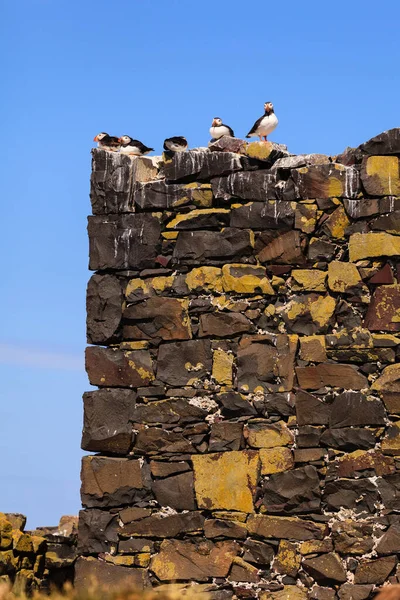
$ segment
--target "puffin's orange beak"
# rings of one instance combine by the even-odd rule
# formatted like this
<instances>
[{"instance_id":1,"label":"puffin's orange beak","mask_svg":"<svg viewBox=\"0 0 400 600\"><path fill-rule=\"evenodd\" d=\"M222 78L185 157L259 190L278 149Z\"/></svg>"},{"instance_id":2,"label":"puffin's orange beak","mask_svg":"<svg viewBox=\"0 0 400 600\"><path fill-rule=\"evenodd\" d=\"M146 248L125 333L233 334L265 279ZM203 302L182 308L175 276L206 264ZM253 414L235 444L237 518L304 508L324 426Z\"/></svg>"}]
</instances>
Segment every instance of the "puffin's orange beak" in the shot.
<instances>
[{"instance_id":1,"label":"puffin's orange beak","mask_svg":"<svg viewBox=\"0 0 400 600\"><path fill-rule=\"evenodd\" d=\"M93 141L97 142L99 140L97 138L99 137L96 135L93 140Z\"/></svg>"},{"instance_id":2,"label":"puffin's orange beak","mask_svg":"<svg viewBox=\"0 0 400 600\"><path fill-rule=\"evenodd\" d=\"M212 126L215 126L216 125L215 118L212 122Z\"/></svg>"},{"instance_id":3,"label":"puffin's orange beak","mask_svg":"<svg viewBox=\"0 0 400 600\"><path fill-rule=\"evenodd\" d=\"M118 142L121 143L121 138L118 138Z\"/></svg>"}]
</instances>

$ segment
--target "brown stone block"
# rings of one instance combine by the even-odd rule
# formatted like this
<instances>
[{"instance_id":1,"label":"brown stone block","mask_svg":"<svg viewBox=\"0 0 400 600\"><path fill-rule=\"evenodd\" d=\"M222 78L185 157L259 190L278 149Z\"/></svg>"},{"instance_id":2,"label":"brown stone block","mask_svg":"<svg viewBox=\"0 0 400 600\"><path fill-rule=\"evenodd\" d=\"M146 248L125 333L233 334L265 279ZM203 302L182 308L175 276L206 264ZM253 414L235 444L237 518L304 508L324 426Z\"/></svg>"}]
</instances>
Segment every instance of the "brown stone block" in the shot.
<instances>
[{"instance_id":1,"label":"brown stone block","mask_svg":"<svg viewBox=\"0 0 400 600\"><path fill-rule=\"evenodd\" d=\"M223 422L217 422L212 424L208 450L211 452L222 452L232 450L238 451L243 445L243 423L227 422L221 421Z\"/></svg>"},{"instance_id":2,"label":"brown stone block","mask_svg":"<svg viewBox=\"0 0 400 600\"><path fill-rule=\"evenodd\" d=\"M81 493L82 503L88 507L102 507L117 506L134 502L150 495L149 487L150 487L149 475L141 464L139 460L93 456L85 456L82 460L81 478L82 482Z\"/></svg>"},{"instance_id":3,"label":"brown stone block","mask_svg":"<svg viewBox=\"0 0 400 600\"><path fill-rule=\"evenodd\" d=\"M396 556L387 556L389 557L379 558L375 560L361 560L357 568L356 567L354 582L356 584L381 584L385 582L399 561Z\"/></svg>"},{"instance_id":4,"label":"brown stone block","mask_svg":"<svg viewBox=\"0 0 400 600\"><path fill-rule=\"evenodd\" d=\"M301 556L297 553L297 548L295 544L286 540L281 540L279 544L279 549L274 561L273 566L274 570L278 573L288 575L295 578L301 565Z\"/></svg>"},{"instance_id":5,"label":"brown stone block","mask_svg":"<svg viewBox=\"0 0 400 600\"><path fill-rule=\"evenodd\" d=\"M374 532L372 523L360 521L358 522L351 520L347 520L343 521L337 521L332 524L332 536L336 551L341 554L346 555L362 555L370 552L373 548L374 544L373 534Z\"/></svg>"},{"instance_id":6,"label":"brown stone block","mask_svg":"<svg viewBox=\"0 0 400 600\"><path fill-rule=\"evenodd\" d=\"M299 231L294 230L280 235L267 244L257 255L258 260L263 263L267 263L271 262L279 264L291 264L300 265L304 264L305 260L303 253L304 245Z\"/></svg>"},{"instance_id":7,"label":"brown stone block","mask_svg":"<svg viewBox=\"0 0 400 600\"><path fill-rule=\"evenodd\" d=\"M206 519L204 525L204 536L211 539L219 537L237 539L246 539L247 535L247 529L245 525L239 522L225 519Z\"/></svg>"},{"instance_id":8,"label":"brown stone block","mask_svg":"<svg viewBox=\"0 0 400 600\"><path fill-rule=\"evenodd\" d=\"M395 466L393 458L388 456L384 456L380 451L372 451L356 450L337 459L329 464L328 471L328 476L339 477L354 477L358 476L358 471L373 470L377 476L394 474L395 470Z\"/></svg>"},{"instance_id":9,"label":"brown stone block","mask_svg":"<svg viewBox=\"0 0 400 600\"><path fill-rule=\"evenodd\" d=\"M133 161L126 155L114 152L110 152L97 148L92 150L92 167L90 197L93 214L105 214L132 211L131 194L131 180L133 168Z\"/></svg>"},{"instance_id":10,"label":"brown stone block","mask_svg":"<svg viewBox=\"0 0 400 600\"><path fill-rule=\"evenodd\" d=\"M200 322L199 337L233 337L241 333L254 331L255 329L251 321L241 313L229 312L230 313L219 312L200 315Z\"/></svg>"},{"instance_id":11,"label":"brown stone block","mask_svg":"<svg viewBox=\"0 0 400 600\"><path fill-rule=\"evenodd\" d=\"M337 583L344 583L347 579L347 574L341 559L338 554L332 553L327 553L314 558L310 558L303 560L302 567L320 583L328 582Z\"/></svg>"},{"instance_id":12,"label":"brown stone block","mask_svg":"<svg viewBox=\"0 0 400 600\"><path fill-rule=\"evenodd\" d=\"M335 481L326 483L323 494L323 500L327 505L330 510L340 510L343 508L352 509L357 512L374 512L376 504L379 500L379 496L377 488L372 482L367 479L338 479Z\"/></svg>"},{"instance_id":13,"label":"brown stone block","mask_svg":"<svg viewBox=\"0 0 400 600\"><path fill-rule=\"evenodd\" d=\"M275 347L265 344L260 344L254 343L246 348L240 349L237 354L238 386L240 391L249 392L253 392L269 390L274 380L278 375L278 352Z\"/></svg>"},{"instance_id":14,"label":"brown stone block","mask_svg":"<svg viewBox=\"0 0 400 600\"><path fill-rule=\"evenodd\" d=\"M300 359L313 362L325 362L327 358L326 351L325 336L321 335L313 335L299 338L300 348Z\"/></svg>"},{"instance_id":15,"label":"brown stone block","mask_svg":"<svg viewBox=\"0 0 400 600\"><path fill-rule=\"evenodd\" d=\"M384 425L386 416L384 407L381 401L374 398L370 398L361 393L348 391L336 396L331 406L331 410L329 422L330 427L337 428L353 426L370 425Z\"/></svg>"},{"instance_id":16,"label":"brown stone block","mask_svg":"<svg viewBox=\"0 0 400 600\"><path fill-rule=\"evenodd\" d=\"M317 539L322 539L325 535L327 531L327 526L313 521L309 521L296 517L286 517L270 516L258 514L250 514L247 521L247 527L250 534L255 534L261 537L269 538L286 539L300 541L312 540Z\"/></svg>"},{"instance_id":17,"label":"brown stone block","mask_svg":"<svg viewBox=\"0 0 400 600\"><path fill-rule=\"evenodd\" d=\"M222 509L253 512L253 499L259 473L259 457L257 452L245 450L211 454L207 455L192 455L195 480L195 489L198 507L211 510Z\"/></svg>"},{"instance_id":18,"label":"brown stone block","mask_svg":"<svg viewBox=\"0 0 400 600\"><path fill-rule=\"evenodd\" d=\"M263 483L263 503L269 513L291 514L318 511L320 507L320 480L316 468L308 464L307 466L290 470L285 472L271 475L269 479Z\"/></svg>"},{"instance_id":19,"label":"brown stone block","mask_svg":"<svg viewBox=\"0 0 400 600\"><path fill-rule=\"evenodd\" d=\"M155 379L150 353L145 350L140 350L127 352L123 352L114 348L88 347L86 350L86 359L85 364L90 383L93 385L108 387L136 387L145 386Z\"/></svg>"},{"instance_id":20,"label":"brown stone block","mask_svg":"<svg viewBox=\"0 0 400 600\"><path fill-rule=\"evenodd\" d=\"M211 374L212 362L211 344L209 340L191 340L160 345L158 354L157 373L157 379L174 386L180 386L191 385L195 382L202 379L206 376Z\"/></svg>"},{"instance_id":21,"label":"brown stone block","mask_svg":"<svg viewBox=\"0 0 400 600\"><path fill-rule=\"evenodd\" d=\"M336 305L336 300L331 296L311 293L292 297L279 311L283 318L289 331L306 335L308 336L320 332L325 332L329 326L333 321Z\"/></svg>"},{"instance_id":22,"label":"brown stone block","mask_svg":"<svg viewBox=\"0 0 400 600\"><path fill-rule=\"evenodd\" d=\"M355 367L348 365L329 363L322 363L315 366L303 367L297 367L296 372L299 384L302 388L306 389L316 390L325 386L340 387L340 388L358 390L368 387L368 382L365 376L359 373Z\"/></svg>"},{"instance_id":23,"label":"brown stone block","mask_svg":"<svg viewBox=\"0 0 400 600\"><path fill-rule=\"evenodd\" d=\"M384 285L377 287L373 296L366 315L364 323L364 327L372 331L400 331L400 285L396 284L392 285Z\"/></svg>"},{"instance_id":24,"label":"brown stone block","mask_svg":"<svg viewBox=\"0 0 400 600\"><path fill-rule=\"evenodd\" d=\"M343 165L330 163L332 164L313 165L291 170L291 176L298 191L298 197L303 199L314 198L327 198L336 197L355 198L360 190L359 176L357 170L351 167L347 167Z\"/></svg>"},{"instance_id":25,"label":"brown stone block","mask_svg":"<svg viewBox=\"0 0 400 600\"><path fill-rule=\"evenodd\" d=\"M372 390L376 390L380 392L385 392L396 393L400 392L400 367L399 363L394 365L390 365L382 370L382 374L374 382L371 387Z\"/></svg>"},{"instance_id":26,"label":"brown stone block","mask_svg":"<svg viewBox=\"0 0 400 600\"><path fill-rule=\"evenodd\" d=\"M124 310L123 317L124 321L123 334L123 339L142 340L152 339L173 340L186 340L191 339L192 335L191 326L188 312L189 304L189 299L183 299L160 297L153 297L139 303L129 306Z\"/></svg>"},{"instance_id":27,"label":"brown stone block","mask_svg":"<svg viewBox=\"0 0 400 600\"><path fill-rule=\"evenodd\" d=\"M128 587L136 589L143 589L150 586L147 570L139 568L131 568L113 564L90 557L87 558L81 557L77 561L75 567L75 576L74 583L77 589L82 591L87 590L94 585L106 589L114 590L118 588Z\"/></svg>"},{"instance_id":28,"label":"brown stone block","mask_svg":"<svg viewBox=\"0 0 400 600\"><path fill-rule=\"evenodd\" d=\"M131 420L135 423L139 423L152 425L163 424L177 424L181 425L196 422L203 421L207 415L207 411L193 404L189 400L182 398L172 398L167 400L153 401L146 404L137 404L133 410Z\"/></svg>"},{"instance_id":29,"label":"brown stone block","mask_svg":"<svg viewBox=\"0 0 400 600\"><path fill-rule=\"evenodd\" d=\"M113 342L119 341L120 337L118 331L122 316L122 306L123 300L122 287L120 281L115 277L107 274L105 275L94 274L89 281L87 289L86 303L87 319L87 340L89 344L107 344Z\"/></svg>"},{"instance_id":30,"label":"brown stone block","mask_svg":"<svg viewBox=\"0 0 400 600\"><path fill-rule=\"evenodd\" d=\"M152 489L155 497L160 506L167 506L176 510L196 510L196 504L194 494L194 487L193 472L191 471L162 479L157 480L152 483Z\"/></svg>"},{"instance_id":31,"label":"brown stone block","mask_svg":"<svg viewBox=\"0 0 400 600\"><path fill-rule=\"evenodd\" d=\"M400 132L399 128L394 128L383 132L372 138L358 147L360 151L367 154L385 155L396 154L400 154Z\"/></svg>"},{"instance_id":32,"label":"brown stone block","mask_svg":"<svg viewBox=\"0 0 400 600\"><path fill-rule=\"evenodd\" d=\"M84 450L96 452L107 452L119 454L127 454L131 447L133 440L132 424L131 423L135 408L136 394L133 390L123 389L102 389L91 392L87 392L83 395L84 411L84 421L81 446Z\"/></svg>"},{"instance_id":33,"label":"brown stone block","mask_svg":"<svg viewBox=\"0 0 400 600\"><path fill-rule=\"evenodd\" d=\"M245 426L244 435L248 445L257 448L273 448L275 447L292 445L294 440L293 434L291 432L284 421L279 421L273 424L267 423L251 423Z\"/></svg>"},{"instance_id":34,"label":"brown stone block","mask_svg":"<svg viewBox=\"0 0 400 600\"><path fill-rule=\"evenodd\" d=\"M181 514L175 514L167 516L155 515L130 523L120 528L119 532L120 536L125 538L134 537L141 537L160 538L175 537L186 533L203 532L204 518L200 512L186 512Z\"/></svg>"},{"instance_id":35,"label":"brown stone block","mask_svg":"<svg viewBox=\"0 0 400 600\"><path fill-rule=\"evenodd\" d=\"M151 560L150 570L162 581L189 579L197 581L206 581L213 577L226 577L232 564L234 557L239 553L239 545L234 542L218 542L214 544L207 540L182 541L178 540L164 540L161 545L160 553Z\"/></svg>"},{"instance_id":36,"label":"brown stone block","mask_svg":"<svg viewBox=\"0 0 400 600\"><path fill-rule=\"evenodd\" d=\"M223 260L228 259L233 259L237 260L241 257L251 255L253 251L254 241L254 236L253 231L227 227L221 231L180 231L177 238L173 253L174 263L187 264L193 264L194 261L199 262L203 262L207 259Z\"/></svg>"},{"instance_id":37,"label":"brown stone block","mask_svg":"<svg viewBox=\"0 0 400 600\"><path fill-rule=\"evenodd\" d=\"M284 585L282 589L275 591L266 590L261 592L259 596L260 600L307 600L308 596L306 592L301 588L295 585Z\"/></svg>"},{"instance_id":38,"label":"brown stone block","mask_svg":"<svg viewBox=\"0 0 400 600\"><path fill-rule=\"evenodd\" d=\"M345 238L346 231L350 224L350 222L342 205L340 205L334 212L330 214L328 218L324 221L322 229L326 234L328 236L335 239L341 239Z\"/></svg>"},{"instance_id":39,"label":"brown stone block","mask_svg":"<svg viewBox=\"0 0 400 600\"><path fill-rule=\"evenodd\" d=\"M212 203L212 193L210 184L191 183L189 184L168 184L163 180L155 180L142 183L136 183L133 187L133 201L140 209L149 210L166 209L184 206L191 204L202 207L211 207Z\"/></svg>"},{"instance_id":40,"label":"brown stone block","mask_svg":"<svg viewBox=\"0 0 400 600\"><path fill-rule=\"evenodd\" d=\"M126 269L140 269L153 268L157 265L155 260L160 251L161 237L161 229L159 219L151 214L131 214L100 216L93 216L88 218L89 249L90 262L89 269L97 270L113 269L117 270Z\"/></svg>"},{"instance_id":41,"label":"brown stone block","mask_svg":"<svg viewBox=\"0 0 400 600\"><path fill-rule=\"evenodd\" d=\"M140 430L136 436L133 452L141 454L151 455L167 453L178 454L192 453L194 449L193 445L179 432L172 432L154 427L146 429L146 428Z\"/></svg>"}]
</instances>

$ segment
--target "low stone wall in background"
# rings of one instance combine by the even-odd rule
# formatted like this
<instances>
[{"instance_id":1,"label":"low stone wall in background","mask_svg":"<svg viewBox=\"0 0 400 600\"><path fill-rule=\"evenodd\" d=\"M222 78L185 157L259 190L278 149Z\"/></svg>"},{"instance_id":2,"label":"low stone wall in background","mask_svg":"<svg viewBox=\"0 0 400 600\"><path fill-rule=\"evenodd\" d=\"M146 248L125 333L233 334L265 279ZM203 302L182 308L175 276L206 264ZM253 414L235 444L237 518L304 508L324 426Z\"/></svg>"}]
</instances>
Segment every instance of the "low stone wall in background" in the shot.
<instances>
[{"instance_id":1,"label":"low stone wall in background","mask_svg":"<svg viewBox=\"0 0 400 600\"><path fill-rule=\"evenodd\" d=\"M208 149L192 150L161 162L94 149L91 188L93 215L89 217L90 267L95 272L88 284L86 367L91 385L100 388L84 394L83 450L95 453L84 457L76 584L83 587L92 575L106 583L182 588L194 582L215 600L239 598L345 600L371 598L377 585L400 580L398 565L400 549L400 367L398 363L400 339L400 130L394 129L336 157L320 155L290 155L284 146L224 138Z\"/></svg>"},{"instance_id":2,"label":"low stone wall in background","mask_svg":"<svg viewBox=\"0 0 400 600\"><path fill-rule=\"evenodd\" d=\"M77 554L77 531L78 517L62 516L58 527L47 527L39 528L33 531L25 531L26 518L23 514L9 513L0 513L0 584L6 584L11 587L13 592L18 595L32 594L36 591L44 591L54 587L60 588L67 582L73 582L74 574L74 564Z\"/></svg>"}]
</instances>

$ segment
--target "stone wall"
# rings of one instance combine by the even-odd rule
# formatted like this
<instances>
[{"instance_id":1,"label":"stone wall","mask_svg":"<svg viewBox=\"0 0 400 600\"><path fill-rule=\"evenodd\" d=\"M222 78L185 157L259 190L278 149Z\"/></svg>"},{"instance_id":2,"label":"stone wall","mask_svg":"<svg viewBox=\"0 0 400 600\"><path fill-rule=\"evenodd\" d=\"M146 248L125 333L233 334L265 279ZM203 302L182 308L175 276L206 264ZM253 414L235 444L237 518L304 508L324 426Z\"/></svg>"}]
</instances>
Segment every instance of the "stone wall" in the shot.
<instances>
[{"instance_id":1,"label":"stone wall","mask_svg":"<svg viewBox=\"0 0 400 600\"><path fill-rule=\"evenodd\" d=\"M375 588L386 581L397 582L400 525L400 366L396 364L400 341L400 130L394 129L338 156L290 155L284 146L224 138L209 148L194 150L159 161L94 150L91 192L93 215L89 217L90 269L96 271L88 284L86 366L90 383L100 389L85 393L82 449L95 453L82 458L82 501L76 583L83 586L94 573L102 582L129 582L138 586L184 586L194 582L216 600L231 598L352 599L373 598Z\"/></svg>"}]
</instances>

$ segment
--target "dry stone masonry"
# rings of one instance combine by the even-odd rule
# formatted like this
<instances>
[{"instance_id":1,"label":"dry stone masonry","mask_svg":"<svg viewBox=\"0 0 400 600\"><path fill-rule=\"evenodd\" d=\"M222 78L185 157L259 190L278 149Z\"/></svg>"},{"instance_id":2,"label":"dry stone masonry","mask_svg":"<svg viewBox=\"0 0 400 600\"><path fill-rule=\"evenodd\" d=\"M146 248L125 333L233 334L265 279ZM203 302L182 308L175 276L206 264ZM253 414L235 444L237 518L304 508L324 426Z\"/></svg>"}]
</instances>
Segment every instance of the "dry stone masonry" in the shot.
<instances>
[{"instance_id":1,"label":"dry stone masonry","mask_svg":"<svg viewBox=\"0 0 400 600\"><path fill-rule=\"evenodd\" d=\"M94 149L91 194L93 215L89 217L90 269L95 271L88 284L86 367L91 385L99 388L84 394L83 449L93 453L82 458L82 510L79 521L79 558L76 564L76 584L83 586L93 574L103 583L182 588L196 584L196 590L209 592L213 600L232 598L350 600L371 598L380 584L400 581L400 365L400 130L392 129L336 157L313 154L293 156L282 145L223 138L206 149L193 150L158 161Z\"/></svg>"}]
</instances>

